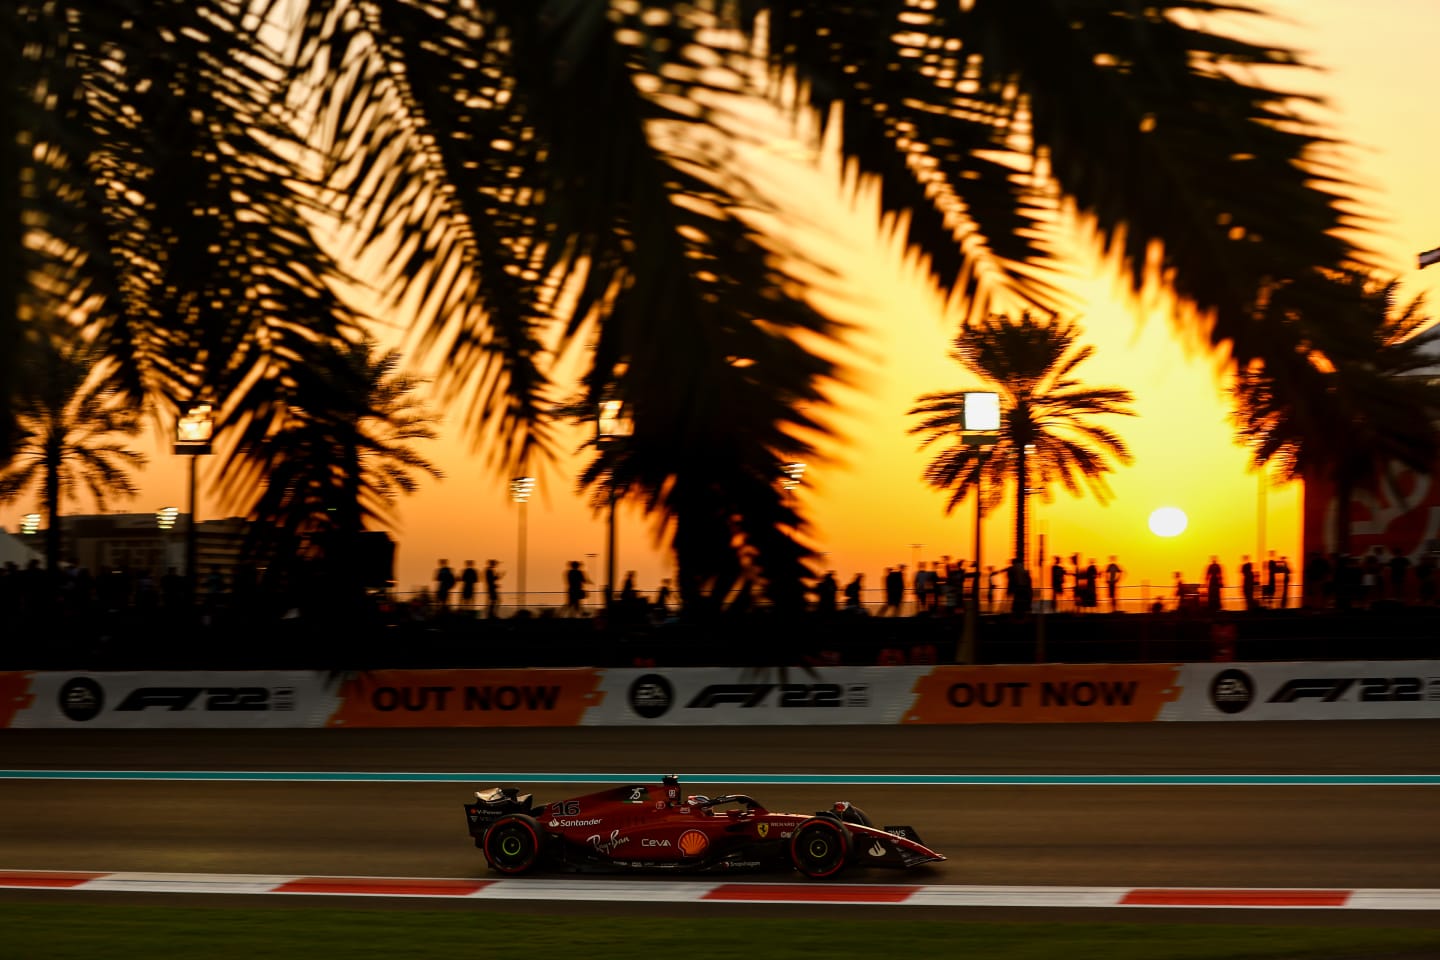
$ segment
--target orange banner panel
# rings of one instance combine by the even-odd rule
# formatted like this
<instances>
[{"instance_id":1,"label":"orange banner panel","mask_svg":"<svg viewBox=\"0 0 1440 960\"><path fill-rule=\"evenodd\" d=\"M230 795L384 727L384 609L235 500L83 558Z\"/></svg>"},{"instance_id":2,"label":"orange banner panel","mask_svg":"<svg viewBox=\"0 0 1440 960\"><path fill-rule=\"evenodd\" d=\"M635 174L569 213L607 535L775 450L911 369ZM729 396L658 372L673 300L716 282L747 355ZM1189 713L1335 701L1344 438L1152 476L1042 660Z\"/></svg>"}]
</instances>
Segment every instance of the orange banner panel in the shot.
<instances>
[{"instance_id":1,"label":"orange banner panel","mask_svg":"<svg viewBox=\"0 0 1440 960\"><path fill-rule=\"evenodd\" d=\"M602 673L593 668L542 670L374 670L344 680L339 691L340 703L326 724L330 727L453 727L578 726L588 708L599 703L605 694L598 690Z\"/></svg>"},{"instance_id":2,"label":"orange banner panel","mask_svg":"<svg viewBox=\"0 0 1440 960\"><path fill-rule=\"evenodd\" d=\"M34 696L30 691L31 674L22 672L0 672L0 729L10 726L16 714L33 704Z\"/></svg>"},{"instance_id":3,"label":"orange banner panel","mask_svg":"<svg viewBox=\"0 0 1440 960\"><path fill-rule=\"evenodd\" d=\"M1162 706L1179 698L1178 665L1163 664L1112 665L1053 665L1011 666L939 667L915 681L915 703L902 722L918 724L1081 722L1147 722L1157 720Z\"/></svg>"}]
</instances>

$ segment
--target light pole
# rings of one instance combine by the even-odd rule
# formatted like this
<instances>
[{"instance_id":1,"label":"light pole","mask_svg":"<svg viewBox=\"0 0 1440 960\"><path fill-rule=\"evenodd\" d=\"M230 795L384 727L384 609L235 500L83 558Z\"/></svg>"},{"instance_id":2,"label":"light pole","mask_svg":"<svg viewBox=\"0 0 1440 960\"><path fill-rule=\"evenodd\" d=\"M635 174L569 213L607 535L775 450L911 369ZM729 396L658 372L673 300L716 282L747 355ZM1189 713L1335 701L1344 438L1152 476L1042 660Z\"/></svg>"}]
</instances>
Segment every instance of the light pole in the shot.
<instances>
[{"instance_id":1,"label":"light pole","mask_svg":"<svg viewBox=\"0 0 1440 960\"><path fill-rule=\"evenodd\" d=\"M535 484L535 478L531 476L520 476L510 480L510 491L513 502L517 503L519 508L518 531L518 595L517 610L525 607L527 602L526 583L527 558L526 549L527 519L527 504Z\"/></svg>"},{"instance_id":2,"label":"light pole","mask_svg":"<svg viewBox=\"0 0 1440 960\"><path fill-rule=\"evenodd\" d=\"M161 575L166 576L172 567L170 554L171 536L170 532L176 524L179 512L177 507L170 506L161 508L155 513L157 528L161 531L162 541L162 552L163 558Z\"/></svg>"},{"instance_id":3,"label":"light pole","mask_svg":"<svg viewBox=\"0 0 1440 960\"><path fill-rule=\"evenodd\" d=\"M210 403L197 403L191 405L183 416L177 421L174 454L190 456L188 475L188 501L189 517L186 530L186 580L192 599L197 595L197 526L196 521L197 497L196 464L199 456L210 454L214 425L213 409Z\"/></svg>"},{"instance_id":4,"label":"light pole","mask_svg":"<svg viewBox=\"0 0 1440 960\"><path fill-rule=\"evenodd\" d=\"M1257 472L1257 537L1256 564L1262 564L1266 555L1268 490L1268 472L1265 466L1261 465Z\"/></svg>"},{"instance_id":5,"label":"light pole","mask_svg":"<svg viewBox=\"0 0 1440 960\"><path fill-rule=\"evenodd\" d=\"M963 415L962 436L965 443L976 447L978 464L976 473L974 539L975 573L974 588L970 604L966 605L965 625L957 655L957 663L973 663L975 655L982 571L983 472L990 448L996 443L1001 427L1001 415L998 392L965 392L963 396Z\"/></svg>"},{"instance_id":6,"label":"light pole","mask_svg":"<svg viewBox=\"0 0 1440 960\"><path fill-rule=\"evenodd\" d=\"M783 477L781 486L786 495L787 502L793 505L794 499L794 491L801 483L807 467L806 462L792 461L784 464L782 468Z\"/></svg>"},{"instance_id":7,"label":"light pole","mask_svg":"<svg viewBox=\"0 0 1440 960\"><path fill-rule=\"evenodd\" d=\"M604 400L597 406L596 435L596 445L603 449L633 434L633 421L621 400ZM612 455L608 471L607 565L604 592L605 610L609 611L613 601L616 553L616 507L618 490L615 459Z\"/></svg>"},{"instance_id":8,"label":"light pole","mask_svg":"<svg viewBox=\"0 0 1440 960\"><path fill-rule=\"evenodd\" d=\"M911 543L911 582L913 586L914 600L915 605L914 609L917 614L924 609L925 599L922 593L926 585L919 578L919 554L924 545L923 543Z\"/></svg>"}]
</instances>

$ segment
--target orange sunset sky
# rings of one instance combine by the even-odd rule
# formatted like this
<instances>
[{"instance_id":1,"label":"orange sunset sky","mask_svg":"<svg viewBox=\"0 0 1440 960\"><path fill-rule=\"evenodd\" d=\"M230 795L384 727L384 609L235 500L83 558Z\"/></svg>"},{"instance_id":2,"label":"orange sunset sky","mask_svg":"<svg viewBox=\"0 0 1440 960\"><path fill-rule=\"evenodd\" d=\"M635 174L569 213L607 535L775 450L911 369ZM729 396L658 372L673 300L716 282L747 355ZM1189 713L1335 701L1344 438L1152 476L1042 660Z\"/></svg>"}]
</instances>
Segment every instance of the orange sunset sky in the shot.
<instances>
[{"instance_id":1,"label":"orange sunset sky","mask_svg":"<svg viewBox=\"0 0 1440 960\"><path fill-rule=\"evenodd\" d=\"M947 517L944 494L926 487L920 476L930 454L919 449L906 413L920 393L980 386L946 356L956 328L939 301L878 232L873 206L847 202L832 164L811 165L805 149L777 122L775 144L754 156L759 177L787 200L786 222L799 249L840 271L841 285L816 299L858 330L851 357L856 389L838 394L837 434L824 461L811 462L798 495L823 565L847 580L858 571L877 589L885 566L947 555L972 558L973 510L968 501ZM1165 310L1129 303L1094 255L1078 241L1067 286L1076 295L1076 315L1096 355L1078 371L1089 384L1128 387L1140 416L1112 421L1136 458L1109 478L1115 498L1107 505L1055 491L1053 503L1034 503L1034 532L1046 534L1047 552L1119 559L1131 589L1148 580L1153 594L1168 594L1174 570L1195 581L1211 555L1219 555L1233 585L1241 555L1274 548L1298 566L1300 490L1296 485L1268 489L1261 532L1259 480L1231 439L1220 358L1177 332ZM1415 255L1440 243L1440 122L1436 121L1435 47L1440 35L1438 0L1257 0L1283 22L1240 21L1240 32L1292 45L1323 69L1281 81L1327 98L1330 126L1352 144L1344 163L1375 226L1365 241L1410 295L1425 292L1433 313L1440 300L1440 265L1418 272ZM486 454L442 426L443 438L426 452L447 474L401 504L396 536L398 589L423 587L442 556L458 569L466 559L502 561L505 591L517 589L517 509ZM581 559L598 585L605 567L605 523L576 491L577 460L540 466L536 494L528 509L528 592L559 591L566 561ZM649 519L621 508L617 571L635 570L641 590L651 591L674 571ZM111 509L148 513L166 505L185 506L184 470L158 430L139 498ZM984 563L1001 566L1010 558L1014 514L1008 505L984 523ZM1178 506L1189 515L1189 528L1180 537L1160 539L1147 530L1148 514L1163 505ZM216 463L201 462L201 520L234 513L205 495ZM36 504L22 501L0 509L0 524L11 531ZM394 326L381 339L400 340ZM67 512L90 510L84 501Z\"/></svg>"}]
</instances>

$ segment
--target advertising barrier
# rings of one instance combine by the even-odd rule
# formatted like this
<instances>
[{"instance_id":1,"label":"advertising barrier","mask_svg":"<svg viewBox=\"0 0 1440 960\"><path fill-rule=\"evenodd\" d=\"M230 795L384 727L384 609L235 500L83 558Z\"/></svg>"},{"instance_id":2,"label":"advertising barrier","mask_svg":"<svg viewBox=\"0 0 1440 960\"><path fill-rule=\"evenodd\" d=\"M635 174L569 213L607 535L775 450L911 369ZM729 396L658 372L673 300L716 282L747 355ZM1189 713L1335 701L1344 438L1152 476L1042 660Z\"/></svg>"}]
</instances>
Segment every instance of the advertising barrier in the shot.
<instances>
[{"instance_id":1,"label":"advertising barrier","mask_svg":"<svg viewBox=\"0 0 1440 960\"><path fill-rule=\"evenodd\" d=\"M182 672L22 673L0 674L0 720L13 727L172 728L275 728L319 726L335 707L334 697L327 691L323 673L248 671L244 672Z\"/></svg>"},{"instance_id":2,"label":"advertising barrier","mask_svg":"<svg viewBox=\"0 0 1440 960\"><path fill-rule=\"evenodd\" d=\"M595 668L569 669L456 670L377 670L354 675L339 685L336 708L323 725L331 727L463 727L574 726L604 698L597 690L604 672Z\"/></svg>"},{"instance_id":3,"label":"advertising barrier","mask_svg":"<svg viewBox=\"0 0 1440 960\"><path fill-rule=\"evenodd\" d=\"M1158 664L1104 665L1045 664L1024 666L942 666L932 668L916 681L914 702L904 713L903 722L916 724L1094 722L1147 722L1159 719L1162 708L1182 695L1178 684L1179 666Z\"/></svg>"},{"instance_id":4,"label":"advertising barrier","mask_svg":"<svg viewBox=\"0 0 1440 960\"><path fill-rule=\"evenodd\" d=\"M1365 719L1440 719L1440 660L1417 661L1188 664L1180 668L1181 697L1161 710L1160 720L1204 721L1346 720Z\"/></svg>"},{"instance_id":5,"label":"advertising barrier","mask_svg":"<svg viewBox=\"0 0 1440 960\"><path fill-rule=\"evenodd\" d=\"M932 667L839 667L808 669L675 668L605 670L602 682L603 699L584 716L585 725L756 725L897 724L912 701L914 684Z\"/></svg>"},{"instance_id":6,"label":"advertising barrier","mask_svg":"<svg viewBox=\"0 0 1440 960\"><path fill-rule=\"evenodd\" d=\"M634 669L380 670L339 677L317 672L228 672L0 673L0 728L508 727L1040 723L1385 719L1440 718L1440 661L847 667L809 669L667 668Z\"/></svg>"}]
</instances>

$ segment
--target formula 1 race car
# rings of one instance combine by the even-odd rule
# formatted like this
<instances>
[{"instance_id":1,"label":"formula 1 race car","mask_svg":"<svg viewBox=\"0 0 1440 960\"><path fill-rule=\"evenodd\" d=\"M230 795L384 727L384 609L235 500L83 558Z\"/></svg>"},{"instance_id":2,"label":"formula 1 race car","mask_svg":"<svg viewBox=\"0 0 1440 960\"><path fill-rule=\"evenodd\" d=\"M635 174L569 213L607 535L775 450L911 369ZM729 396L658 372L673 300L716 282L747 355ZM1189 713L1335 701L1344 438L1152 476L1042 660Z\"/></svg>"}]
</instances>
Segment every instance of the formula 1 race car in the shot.
<instances>
[{"instance_id":1,"label":"formula 1 race car","mask_svg":"<svg viewBox=\"0 0 1440 960\"><path fill-rule=\"evenodd\" d=\"M512 876L536 869L604 872L627 871L717 872L793 868L811 879L832 879L847 867L872 866L903 868L947 859L924 845L912 826L875 827L860 809L843 801L813 815L773 812L746 795L681 797L679 777L666 775L659 786L625 785L550 804L532 804L532 795L501 787L477 792L475 801L465 805L470 834L493 870Z\"/></svg>"}]
</instances>

